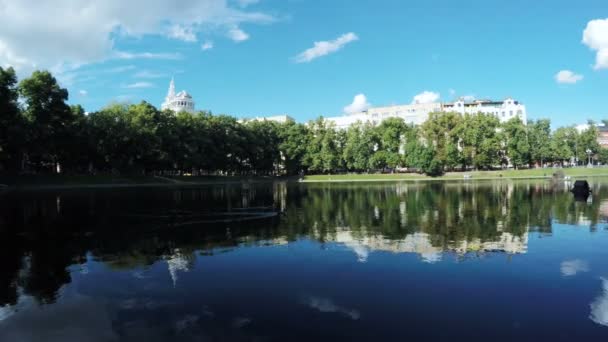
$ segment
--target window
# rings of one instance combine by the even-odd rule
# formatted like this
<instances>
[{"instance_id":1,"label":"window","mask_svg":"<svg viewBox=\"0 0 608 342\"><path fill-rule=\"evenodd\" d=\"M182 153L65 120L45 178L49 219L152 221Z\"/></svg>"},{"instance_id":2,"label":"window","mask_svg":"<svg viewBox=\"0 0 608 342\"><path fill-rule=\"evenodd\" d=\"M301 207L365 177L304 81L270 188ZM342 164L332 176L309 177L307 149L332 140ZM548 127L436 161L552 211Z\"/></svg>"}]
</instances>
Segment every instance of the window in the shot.
<instances>
[{"instance_id":1,"label":"window","mask_svg":"<svg viewBox=\"0 0 608 342\"><path fill-rule=\"evenodd\" d=\"M513 111L511 111L513 110L509 111L509 116L513 116Z\"/></svg>"}]
</instances>

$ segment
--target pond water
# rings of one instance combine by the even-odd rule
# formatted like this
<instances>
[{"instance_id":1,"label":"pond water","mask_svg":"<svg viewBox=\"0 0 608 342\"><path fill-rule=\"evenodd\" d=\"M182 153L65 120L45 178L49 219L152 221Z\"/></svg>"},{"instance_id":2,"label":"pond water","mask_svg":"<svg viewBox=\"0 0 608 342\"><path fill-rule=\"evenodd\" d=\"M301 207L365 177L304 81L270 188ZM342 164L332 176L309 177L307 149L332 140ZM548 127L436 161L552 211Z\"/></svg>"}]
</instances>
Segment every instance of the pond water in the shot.
<instances>
[{"instance_id":1,"label":"pond water","mask_svg":"<svg viewBox=\"0 0 608 342\"><path fill-rule=\"evenodd\" d=\"M22 191L0 194L0 341L307 341L316 340L379 341L430 340L453 341L556 341L560 340L607 341L608 333L608 179L592 179L593 194L588 200L576 201L564 186L556 187L544 182L297 184L254 184L175 188Z\"/></svg>"}]
</instances>

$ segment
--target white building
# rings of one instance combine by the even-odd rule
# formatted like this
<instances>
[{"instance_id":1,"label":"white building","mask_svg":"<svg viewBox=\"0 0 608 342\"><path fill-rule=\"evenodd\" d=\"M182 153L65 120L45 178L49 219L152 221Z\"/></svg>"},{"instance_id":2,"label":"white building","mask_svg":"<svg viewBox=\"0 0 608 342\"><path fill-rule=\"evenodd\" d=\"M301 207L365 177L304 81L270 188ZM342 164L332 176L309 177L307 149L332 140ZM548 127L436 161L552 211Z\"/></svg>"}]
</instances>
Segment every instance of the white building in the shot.
<instances>
[{"instance_id":1,"label":"white building","mask_svg":"<svg viewBox=\"0 0 608 342\"><path fill-rule=\"evenodd\" d=\"M512 98L508 98L503 101L481 100L477 100L469 102L465 102L463 98L451 103L444 103L441 109L445 112L457 112L461 114L475 114L480 112L482 113L494 115L499 118L501 122L505 122L515 117L519 117L525 125L527 122L527 115L525 106Z\"/></svg>"},{"instance_id":2,"label":"white building","mask_svg":"<svg viewBox=\"0 0 608 342\"><path fill-rule=\"evenodd\" d=\"M168 109L173 111L176 113L183 111L192 113L195 112L195 103L191 95L186 92L187 91L182 91L176 94L174 81L175 80L171 79L168 92L164 102L161 106L161 109L164 110Z\"/></svg>"},{"instance_id":3,"label":"white building","mask_svg":"<svg viewBox=\"0 0 608 342\"><path fill-rule=\"evenodd\" d=\"M376 125L388 118L400 118L409 124L420 125L428 119L429 112L456 112L462 114L475 114L480 112L494 115L499 118L501 122L505 122L514 117L519 117L525 125L527 121L527 115L525 106L509 97L503 101L477 100L470 102L466 102L461 99L457 101L449 103L421 103L370 108L365 111L352 114L325 118L326 121L333 122L337 129L345 129L358 122Z\"/></svg>"},{"instance_id":4,"label":"white building","mask_svg":"<svg viewBox=\"0 0 608 342\"><path fill-rule=\"evenodd\" d=\"M390 118L400 118L409 124L419 125L428 119L428 114L432 112L439 112L442 108L440 103L423 103L421 104L398 105L382 107L374 107L362 112L355 113L347 115L325 118L326 121L333 122L338 129L346 129L357 122L366 123L371 123L377 125L384 120Z\"/></svg>"},{"instance_id":5,"label":"white building","mask_svg":"<svg viewBox=\"0 0 608 342\"><path fill-rule=\"evenodd\" d=\"M243 123L250 121L271 121L279 123L285 123L289 121L295 121L293 118L286 114L283 114L279 115L264 117L258 117L242 119L238 120L238 122Z\"/></svg>"}]
</instances>

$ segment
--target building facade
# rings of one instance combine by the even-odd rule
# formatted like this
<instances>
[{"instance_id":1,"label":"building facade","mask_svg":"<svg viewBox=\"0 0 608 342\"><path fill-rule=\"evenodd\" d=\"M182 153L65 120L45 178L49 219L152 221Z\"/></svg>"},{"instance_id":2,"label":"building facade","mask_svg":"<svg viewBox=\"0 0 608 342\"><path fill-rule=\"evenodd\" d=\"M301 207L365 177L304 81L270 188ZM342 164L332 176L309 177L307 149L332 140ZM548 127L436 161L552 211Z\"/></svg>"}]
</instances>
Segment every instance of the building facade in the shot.
<instances>
[{"instance_id":1,"label":"building facade","mask_svg":"<svg viewBox=\"0 0 608 342\"><path fill-rule=\"evenodd\" d=\"M441 103L427 103L425 104L418 104L400 105L380 107L374 107L362 112L355 113L347 115L325 118L328 122L333 122L336 128L341 129L346 129L357 122L366 123L377 125L381 122L389 118L400 118L409 124L420 125L428 118L428 114L432 112L441 111Z\"/></svg>"},{"instance_id":2,"label":"building facade","mask_svg":"<svg viewBox=\"0 0 608 342\"><path fill-rule=\"evenodd\" d=\"M286 114L281 114L283 115L277 115L265 117L258 117L243 119L238 120L238 122L243 123L251 121L270 121L280 123L285 123L291 121L295 121L292 117Z\"/></svg>"},{"instance_id":3,"label":"building facade","mask_svg":"<svg viewBox=\"0 0 608 342\"><path fill-rule=\"evenodd\" d=\"M337 129L346 129L357 122L377 125L384 120L390 118L402 118L407 124L420 125L428 119L429 113L436 112L456 112L462 114L475 114L479 112L496 116L501 122L505 122L515 117L519 117L525 125L527 121L527 115L525 106L512 98L508 98L503 101L478 100L470 102L466 102L461 99L454 102L446 103L421 103L370 108L366 111L345 115L325 118L325 120L334 124Z\"/></svg>"},{"instance_id":4,"label":"building facade","mask_svg":"<svg viewBox=\"0 0 608 342\"><path fill-rule=\"evenodd\" d=\"M182 91L176 94L174 81L175 80L171 79L167 95L161 107L162 110L171 110L177 113L183 111L193 113L195 112L195 103L191 95L185 91Z\"/></svg>"},{"instance_id":5,"label":"building facade","mask_svg":"<svg viewBox=\"0 0 608 342\"><path fill-rule=\"evenodd\" d=\"M513 118L518 117L525 125L527 122L527 115L525 105L511 98L508 98L503 101L481 100L466 102L462 99L456 101L451 103L446 103L442 104L442 111L447 112L457 112L461 114L473 114L480 113L491 114L499 118L501 122L506 122Z\"/></svg>"}]
</instances>

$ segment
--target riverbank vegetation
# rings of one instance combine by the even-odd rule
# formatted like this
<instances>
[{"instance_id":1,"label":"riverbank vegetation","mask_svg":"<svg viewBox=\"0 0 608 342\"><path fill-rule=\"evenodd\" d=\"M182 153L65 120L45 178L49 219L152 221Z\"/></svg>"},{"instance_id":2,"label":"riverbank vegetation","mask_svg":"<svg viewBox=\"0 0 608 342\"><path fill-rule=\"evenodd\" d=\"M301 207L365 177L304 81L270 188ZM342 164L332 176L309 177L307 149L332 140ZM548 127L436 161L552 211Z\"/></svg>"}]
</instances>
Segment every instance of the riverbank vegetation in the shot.
<instances>
[{"instance_id":1,"label":"riverbank vegetation","mask_svg":"<svg viewBox=\"0 0 608 342\"><path fill-rule=\"evenodd\" d=\"M388 119L376 126L369 123L357 124L346 130L338 130L322 117L307 124L292 122L281 123L266 121L240 121L228 115L217 115L202 111L194 114L163 111L146 102L135 104L114 103L96 112L88 113L79 105L67 105L68 91L60 86L51 73L37 70L29 77L18 82L14 70L0 68L0 174L98 174L147 176L226 175L255 176L312 174L386 172L416 172L434 176L460 170L487 170L511 167L518 169L550 164L554 165L585 164L589 155L602 163L608 162L608 153L597 144L597 128L591 124L586 131L579 132L573 127L561 127L551 131L549 119L529 121L527 125L516 119L502 124L495 116L483 114L431 113L427 122L416 127L396 118Z\"/></svg>"}]
</instances>

